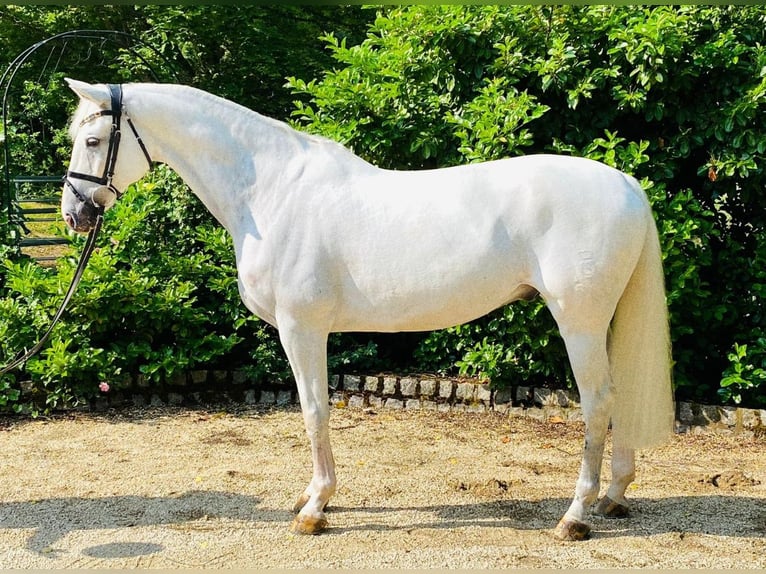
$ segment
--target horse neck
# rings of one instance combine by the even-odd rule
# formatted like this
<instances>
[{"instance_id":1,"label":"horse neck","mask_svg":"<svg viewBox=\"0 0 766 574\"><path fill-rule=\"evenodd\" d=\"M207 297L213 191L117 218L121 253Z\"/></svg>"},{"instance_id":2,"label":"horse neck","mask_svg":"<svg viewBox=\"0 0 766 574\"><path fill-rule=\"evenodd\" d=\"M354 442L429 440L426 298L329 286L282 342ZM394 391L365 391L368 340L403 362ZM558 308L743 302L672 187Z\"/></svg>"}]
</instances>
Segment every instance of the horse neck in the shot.
<instances>
[{"instance_id":1,"label":"horse neck","mask_svg":"<svg viewBox=\"0 0 766 574\"><path fill-rule=\"evenodd\" d=\"M257 208L257 203L274 204L273 196L284 192L285 172L303 172L310 155L305 153L306 142L311 139L282 124L230 102L192 88L177 86L145 84L126 92L126 105L153 159L166 164L178 173L216 218L232 233L244 211Z\"/></svg>"}]
</instances>

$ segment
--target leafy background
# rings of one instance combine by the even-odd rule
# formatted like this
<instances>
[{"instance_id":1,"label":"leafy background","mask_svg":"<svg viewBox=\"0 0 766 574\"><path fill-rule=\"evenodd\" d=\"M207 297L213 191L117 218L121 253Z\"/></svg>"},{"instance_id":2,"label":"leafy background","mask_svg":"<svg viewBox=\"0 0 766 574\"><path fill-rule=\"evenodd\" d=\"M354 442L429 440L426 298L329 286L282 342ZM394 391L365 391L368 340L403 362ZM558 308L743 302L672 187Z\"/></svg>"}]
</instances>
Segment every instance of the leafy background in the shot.
<instances>
[{"instance_id":1,"label":"leafy background","mask_svg":"<svg viewBox=\"0 0 766 574\"><path fill-rule=\"evenodd\" d=\"M766 339L763 302L766 269L764 169L766 146L766 8L759 6L416 6L397 8L248 6L40 7L0 6L0 52L8 61L33 42L65 29L89 27L125 30L155 47L164 60L148 50L143 58L160 69L172 68L180 81L201 87L306 130L336 139L379 166L403 169L425 169L531 153L551 152L595 158L635 175L650 195L661 236L674 344L676 396L680 399L758 406L766 405ZM238 298L233 259L228 237L173 174L161 168L136 185L107 219L104 244L94 257L65 324L58 327L49 348L28 364L27 374L0 378L0 402L22 411L55 408L92 396L99 381L139 374L159 385L189 368L242 367L256 379L290 378L273 329L246 313ZM561 387L573 385L563 346L545 306L540 301L510 305L472 323L433 333L382 335L343 334L330 338L330 364L333 371L439 372L488 378L498 387L523 382ZM46 325L74 267L73 257L63 258L52 271L17 256L11 230L5 232L5 263L0 273L0 357L30 345ZM26 82L18 110L25 120L13 124L14 160L22 164L64 165L69 145L61 133L74 102L63 86L61 69L43 81ZM118 53L98 79L85 67L65 73L93 81L144 80L147 65L129 54ZM24 378L29 392L18 393Z\"/></svg>"}]
</instances>

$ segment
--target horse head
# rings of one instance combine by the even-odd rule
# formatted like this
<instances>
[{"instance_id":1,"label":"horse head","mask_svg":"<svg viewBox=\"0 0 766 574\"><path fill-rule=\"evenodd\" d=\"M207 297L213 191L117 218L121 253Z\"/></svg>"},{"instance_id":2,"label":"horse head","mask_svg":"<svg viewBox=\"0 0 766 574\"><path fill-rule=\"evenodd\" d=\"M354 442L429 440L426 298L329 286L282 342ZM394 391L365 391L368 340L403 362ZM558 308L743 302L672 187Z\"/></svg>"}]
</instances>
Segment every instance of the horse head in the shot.
<instances>
[{"instance_id":1,"label":"horse head","mask_svg":"<svg viewBox=\"0 0 766 574\"><path fill-rule=\"evenodd\" d=\"M98 214L112 207L127 186L141 178L152 165L151 159L127 112L123 97L123 88L119 85L90 84L67 78L68 85L80 98L80 103L71 123L69 132L73 144L73 148L62 196L61 210L64 220L69 227L79 232L88 232L95 224ZM122 138L123 122L128 124L133 137Z\"/></svg>"}]
</instances>

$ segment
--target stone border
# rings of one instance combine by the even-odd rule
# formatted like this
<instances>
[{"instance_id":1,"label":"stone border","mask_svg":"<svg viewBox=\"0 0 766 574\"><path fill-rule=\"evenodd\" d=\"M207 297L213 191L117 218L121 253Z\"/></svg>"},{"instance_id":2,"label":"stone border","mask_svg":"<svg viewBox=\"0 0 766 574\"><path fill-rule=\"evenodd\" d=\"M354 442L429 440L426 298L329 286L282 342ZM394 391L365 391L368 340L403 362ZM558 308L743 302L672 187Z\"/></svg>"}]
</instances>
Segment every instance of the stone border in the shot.
<instances>
[{"instance_id":1,"label":"stone border","mask_svg":"<svg viewBox=\"0 0 766 574\"><path fill-rule=\"evenodd\" d=\"M583 421L578 394L574 391L520 386L499 390L491 390L487 384L468 381L434 377L398 377L391 375L345 375L332 377L331 403L337 406L380 408L430 410L445 412L483 412L492 411L513 416L529 417L538 420ZM766 409L759 410L681 402L676 405L676 433L708 431L750 432L753 436L766 437Z\"/></svg>"},{"instance_id":2,"label":"stone border","mask_svg":"<svg viewBox=\"0 0 766 574\"><path fill-rule=\"evenodd\" d=\"M346 407L401 410L419 410L443 412L493 412L545 421L551 420L583 422L578 394L571 390L555 390L539 387L516 386L509 389L493 390L487 385L470 380L433 376L359 375L333 375L330 379L330 403L337 408ZM119 381L110 392L92 401L86 408L97 411L128 406L186 406L233 401L248 405L285 406L299 404L294 381L261 385L252 382L243 371L197 370L184 374L161 386L151 385L141 377ZM759 410L681 402L676 405L676 433L710 431L745 433L766 437L766 409Z\"/></svg>"}]
</instances>

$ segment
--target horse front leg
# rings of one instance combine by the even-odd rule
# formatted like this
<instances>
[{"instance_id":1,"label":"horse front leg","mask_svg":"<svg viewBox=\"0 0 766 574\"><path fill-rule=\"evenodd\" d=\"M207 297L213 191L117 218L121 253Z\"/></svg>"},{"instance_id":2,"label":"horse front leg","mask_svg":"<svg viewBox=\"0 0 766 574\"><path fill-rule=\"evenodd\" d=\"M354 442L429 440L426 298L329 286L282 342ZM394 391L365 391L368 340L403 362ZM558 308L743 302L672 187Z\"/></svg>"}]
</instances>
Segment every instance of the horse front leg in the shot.
<instances>
[{"instance_id":1,"label":"horse front leg","mask_svg":"<svg viewBox=\"0 0 766 574\"><path fill-rule=\"evenodd\" d=\"M279 331L281 342L286 353L296 380L306 431L310 442L313 466L313 473L311 481L294 506L294 510L297 514L291 526L293 532L303 534L317 534L326 528L327 522L324 509L336 488L335 466L329 438L329 402L327 376L327 333L320 333L280 324Z\"/></svg>"},{"instance_id":2,"label":"horse front leg","mask_svg":"<svg viewBox=\"0 0 766 574\"><path fill-rule=\"evenodd\" d=\"M581 333L569 333L564 337L573 371L579 388L582 408L586 425L584 449L580 472L576 485L574 498L569 508L554 530L554 535L563 540L581 540L587 538L591 530L585 520L589 508L596 501L599 492L601 467L605 442L610 416L612 400L611 380L606 349L606 336Z\"/></svg>"}]
</instances>

